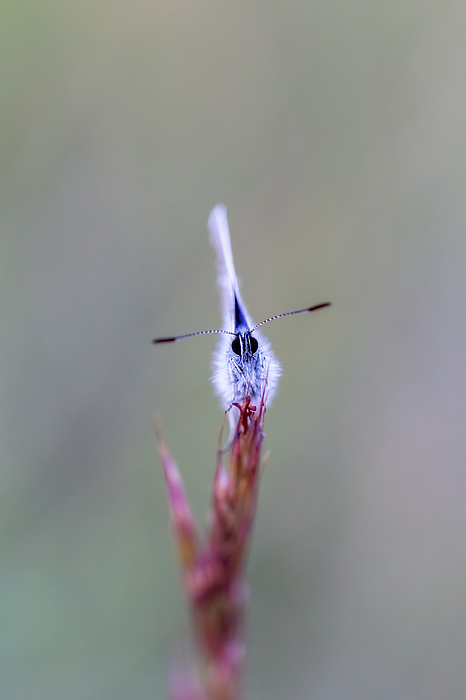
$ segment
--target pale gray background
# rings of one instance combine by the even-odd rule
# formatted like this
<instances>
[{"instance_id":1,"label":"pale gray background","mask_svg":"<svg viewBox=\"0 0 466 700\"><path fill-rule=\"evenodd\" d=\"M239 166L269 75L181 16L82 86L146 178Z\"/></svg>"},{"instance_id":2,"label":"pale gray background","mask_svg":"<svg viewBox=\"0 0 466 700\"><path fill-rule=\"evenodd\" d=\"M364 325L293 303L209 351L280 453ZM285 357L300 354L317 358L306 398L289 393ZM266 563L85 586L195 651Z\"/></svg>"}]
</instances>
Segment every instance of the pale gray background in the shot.
<instances>
[{"instance_id":1,"label":"pale gray background","mask_svg":"<svg viewBox=\"0 0 466 700\"><path fill-rule=\"evenodd\" d=\"M266 447L273 451L263 481L250 569L251 599L248 638L247 697L256 700L463 700L466 692L466 7L463 1L308 1L94 0L90 2L4 0L0 12L0 263L1 267L0 696L20 700L145 700L164 697L169 660L188 628L168 526L161 471L149 419L158 410L202 523L205 516L222 414L208 382L214 338L200 338L170 347L152 347L152 337L219 326L220 318L206 224L210 209L221 200L228 205L235 257L246 300L254 319L328 300L335 306L312 316L284 319L266 329L285 371L267 422Z\"/></svg>"}]
</instances>

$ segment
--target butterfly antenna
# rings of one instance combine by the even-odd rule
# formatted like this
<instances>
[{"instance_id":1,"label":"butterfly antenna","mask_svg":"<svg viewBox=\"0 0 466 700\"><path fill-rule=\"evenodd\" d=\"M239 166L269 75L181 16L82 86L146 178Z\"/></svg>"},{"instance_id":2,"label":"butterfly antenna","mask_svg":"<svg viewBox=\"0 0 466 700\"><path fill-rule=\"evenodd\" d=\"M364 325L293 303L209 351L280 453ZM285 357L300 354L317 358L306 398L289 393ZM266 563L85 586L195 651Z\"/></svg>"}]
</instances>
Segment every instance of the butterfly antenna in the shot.
<instances>
[{"instance_id":1,"label":"butterfly antenna","mask_svg":"<svg viewBox=\"0 0 466 700\"><path fill-rule=\"evenodd\" d=\"M232 335L236 335L235 333L221 329L217 330L211 330L196 332L179 336L158 338L151 341L156 344L175 342L187 338L200 335L208 334L223 333Z\"/></svg>"},{"instance_id":2,"label":"butterfly antenna","mask_svg":"<svg viewBox=\"0 0 466 700\"><path fill-rule=\"evenodd\" d=\"M270 317L261 322L253 327L250 332L252 332L261 326L268 322L282 317L304 313L309 313L317 310L331 305L330 301L325 303L322 303L309 308L280 314Z\"/></svg>"}]
</instances>

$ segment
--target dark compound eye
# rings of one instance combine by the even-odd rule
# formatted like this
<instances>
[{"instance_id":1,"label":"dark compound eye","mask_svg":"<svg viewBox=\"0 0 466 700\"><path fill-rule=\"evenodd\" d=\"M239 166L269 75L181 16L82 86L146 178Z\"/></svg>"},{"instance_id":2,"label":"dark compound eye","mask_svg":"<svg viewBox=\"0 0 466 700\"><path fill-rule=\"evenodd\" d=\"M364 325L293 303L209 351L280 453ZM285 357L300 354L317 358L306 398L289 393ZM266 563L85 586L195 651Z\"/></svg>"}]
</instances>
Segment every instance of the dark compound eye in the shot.
<instances>
[{"instance_id":1,"label":"dark compound eye","mask_svg":"<svg viewBox=\"0 0 466 700\"><path fill-rule=\"evenodd\" d=\"M235 337L231 345L232 351L236 354L240 356L242 353L242 346L239 337ZM249 336L249 346L251 354L254 354L258 349L258 343L257 339L252 336Z\"/></svg>"},{"instance_id":2,"label":"dark compound eye","mask_svg":"<svg viewBox=\"0 0 466 700\"><path fill-rule=\"evenodd\" d=\"M240 341L238 337L234 337L236 338L232 341L231 347L234 353L238 355L241 355L241 345Z\"/></svg>"}]
</instances>

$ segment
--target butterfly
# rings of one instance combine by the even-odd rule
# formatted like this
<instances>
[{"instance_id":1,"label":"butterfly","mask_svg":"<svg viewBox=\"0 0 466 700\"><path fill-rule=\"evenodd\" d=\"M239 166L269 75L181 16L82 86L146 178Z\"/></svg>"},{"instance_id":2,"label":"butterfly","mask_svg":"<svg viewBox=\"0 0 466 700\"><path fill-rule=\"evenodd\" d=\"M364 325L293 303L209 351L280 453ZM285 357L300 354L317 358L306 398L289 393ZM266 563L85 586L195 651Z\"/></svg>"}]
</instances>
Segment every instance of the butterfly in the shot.
<instances>
[{"instance_id":1,"label":"butterfly","mask_svg":"<svg viewBox=\"0 0 466 700\"><path fill-rule=\"evenodd\" d=\"M216 254L217 262L217 282L220 292L223 329L200 331L179 336L158 338L152 341L157 344L174 342L194 336L209 334L219 334L220 338L213 356L213 370L212 381L223 408L229 412L230 430L230 442L237 423L238 413L235 405L242 405L246 397L249 397L251 406L259 404L263 397L266 388L267 405L270 405L277 388L279 378L282 372L280 363L275 356L268 340L264 337L259 328L270 321L287 316L312 312L331 305L329 301L307 308L272 316L257 324L254 323L242 299L235 270L232 252L226 206L219 204L211 212L208 222L211 244Z\"/></svg>"}]
</instances>

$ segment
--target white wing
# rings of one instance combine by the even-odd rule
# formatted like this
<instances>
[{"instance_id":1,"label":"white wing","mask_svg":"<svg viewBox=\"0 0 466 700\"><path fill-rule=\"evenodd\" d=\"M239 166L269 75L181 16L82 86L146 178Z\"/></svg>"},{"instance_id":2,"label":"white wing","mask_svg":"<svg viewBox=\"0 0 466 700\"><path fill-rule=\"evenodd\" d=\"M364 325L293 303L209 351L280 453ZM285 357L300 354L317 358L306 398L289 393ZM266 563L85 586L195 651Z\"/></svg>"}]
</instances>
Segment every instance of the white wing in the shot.
<instances>
[{"instance_id":1,"label":"white wing","mask_svg":"<svg viewBox=\"0 0 466 700\"><path fill-rule=\"evenodd\" d=\"M225 205L219 204L212 211L209 217L208 226L210 233L210 241L216 253L217 259L217 281L220 292L224 330L235 331L235 310L234 298L235 294L249 328L253 328L254 324L245 306L240 293L233 260L227 216L227 211ZM237 415L231 407L232 400L242 400L236 394L237 389L232 382L232 378L229 367L229 358L231 354L231 336L222 334L219 339L218 345L213 357L213 374L212 378L215 390L225 409L231 409L229 414L231 431L236 426ZM267 378L267 388L268 404L269 406L276 390L281 372L281 368L271 349L269 341L257 330L253 333L258 341L261 355L264 360L264 367ZM260 394L252 398L257 403L261 398Z\"/></svg>"},{"instance_id":2,"label":"white wing","mask_svg":"<svg viewBox=\"0 0 466 700\"><path fill-rule=\"evenodd\" d=\"M219 203L212 211L208 220L208 226L210 234L210 242L216 253L217 259L217 283L220 291L222 316L224 328L231 331L235 331L234 293L250 328L254 325L245 306L240 293L233 260L226 207Z\"/></svg>"}]
</instances>

